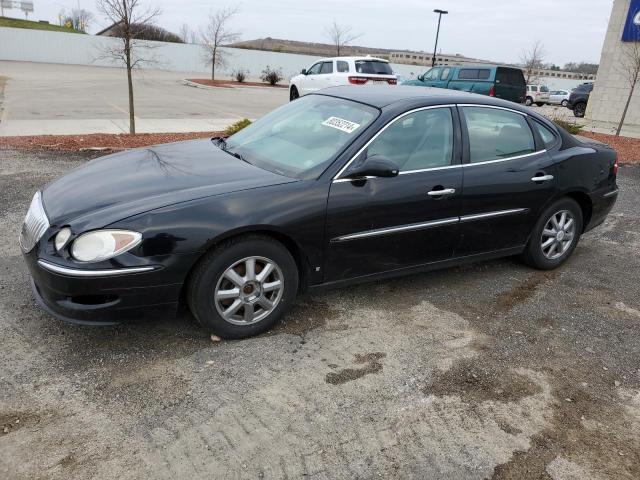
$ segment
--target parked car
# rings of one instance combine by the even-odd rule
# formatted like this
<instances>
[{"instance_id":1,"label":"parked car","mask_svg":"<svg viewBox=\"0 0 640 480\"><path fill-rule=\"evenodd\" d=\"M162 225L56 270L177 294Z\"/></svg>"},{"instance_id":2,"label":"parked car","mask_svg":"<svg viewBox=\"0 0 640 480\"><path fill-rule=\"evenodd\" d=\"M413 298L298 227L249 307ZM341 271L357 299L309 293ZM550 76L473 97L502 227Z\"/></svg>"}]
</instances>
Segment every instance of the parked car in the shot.
<instances>
[{"instance_id":1,"label":"parked car","mask_svg":"<svg viewBox=\"0 0 640 480\"><path fill-rule=\"evenodd\" d=\"M466 65L464 66L445 66L433 67L413 80L405 81L401 85L435 87L481 94L503 99L518 103L523 103L525 95L525 82L523 74L520 69L508 67L484 65Z\"/></svg>"},{"instance_id":2,"label":"parked car","mask_svg":"<svg viewBox=\"0 0 640 480\"><path fill-rule=\"evenodd\" d=\"M593 89L593 83L586 83L578 86L570 94L568 102L566 106L573 111L575 117L581 118L585 116L586 109L591 92Z\"/></svg>"},{"instance_id":3,"label":"parked car","mask_svg":"<svg viewBox=\"0 0 640 480\"><path fill-rule=\"evenodd\" d=\"M397 85L397 78L387 60L368 56L366 57L341 57L321 59L307 69L303 69L300 74L292 78L290 82L290 100L294 100L303 95L315 92L321 89L333 86L346 85Z\"/></svg>"},{"instance_id":4,"label":"parked car","mask_svg":"<svg viewBox=\"0 0 640 480\"><path fill-rule=\"evenodd\" d=\"M166 314L185 304L205 329L227 338L239 338L266 331L288 310L298 292L310 288L344 285L510 255L521 255L526 263L538 269L556 269L570 257L583 233L602 223L616 201L617 156L611 148L597 142L583 143L542 116L514 103L467 93L411 87L350 87L330 88L282 106L229 138L202 139L125 151L94 160L56 180L34 195L23 225L20 243L32 280L34 294L41 307L64 320L89 323L120 322L143 315Z\"/></svg>"},{"instance_id":5,"label":"parked car","mask_svg":"<svg viewBox=\"0 0 640 480\"><path fill-rule=\"evenodd\" d=\"M570 92L566 90L554 90L549 93L549 103L555 105L560 105L566 107L570 96Z\"/></svg>"},{"instance_id":6,"label":"parked car","mask_svg":"<svg viewBox=\"0 0 640 480\"><path fill-rule=\"evenodd\" d=\"M525 103L528 107L535 103L539 108L545 104L550 102L550 95L548 87L545 85L526 85L526 96Z\"/></svg>"}]
</instances>

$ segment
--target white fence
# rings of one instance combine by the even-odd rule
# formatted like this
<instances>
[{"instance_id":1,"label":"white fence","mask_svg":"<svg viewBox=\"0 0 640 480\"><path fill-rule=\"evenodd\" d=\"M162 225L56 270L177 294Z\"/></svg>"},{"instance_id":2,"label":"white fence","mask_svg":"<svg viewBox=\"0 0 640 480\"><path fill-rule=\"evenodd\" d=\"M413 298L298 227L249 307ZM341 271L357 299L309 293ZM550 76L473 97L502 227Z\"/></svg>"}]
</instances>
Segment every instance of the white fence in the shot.
<instances>
[{"instance_id":1,"label":"white fence","mask_svg":"<svg viewBox=\"0 0 640 480\"><path fill-rule=\"evenodd\" d=\"M36 30L0 27L0 60L28 61L33 62L103 66L121 66L116 62L103 56L104 50L117 45L120 40L108 37ZM229 76L232 71L240 68L248 71L251 78L255 79L267 65L281 69L287 79L304 68L308 68L318 57L306 55L228 48L224 48L228 62L227 66L221 69L221 74ZM202 49L199 45L156 42L141 42L153 47L146 55L150 54L158 61L151 68L183 72L208 73L210 68L204 58ZM540 82L547 83L551 89L571 89L583 82L575 80L548 78L541 78ZM411 79L428 67L400 64L391 64L394 71L400 75Z\"/></svg>"}]
</instances>

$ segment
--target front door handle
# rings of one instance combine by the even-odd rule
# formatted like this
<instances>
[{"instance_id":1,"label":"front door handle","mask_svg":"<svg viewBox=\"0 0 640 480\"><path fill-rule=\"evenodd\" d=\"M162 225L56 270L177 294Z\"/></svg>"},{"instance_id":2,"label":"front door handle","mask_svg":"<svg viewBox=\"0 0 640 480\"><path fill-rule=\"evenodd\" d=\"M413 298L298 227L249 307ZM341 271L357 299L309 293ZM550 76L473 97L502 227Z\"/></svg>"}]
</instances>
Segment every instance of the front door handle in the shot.
<instances>
[{"instance_id":1,"label":"front door handle","mask_svg":"<svg viewBox=\"0 0 640 480\"><path fill-rule=\"evenodd\" d=\"M435 197L446 195L450 195L455 194L456 190L452 188L447 188L445 189L433 190L426 193L430 196Z\"/></svg>"},{"instance_id":2,"label":"front door handle","mask_svg":"<svg viewBox=\"0 0 640 480\"><path fill-rule=\"evenodd\" d=\"M539 182L543 182L551 180L553 180L553 175L542 175L538 176L535 176L530 180L537 183Z\"/></svg>"}]
</instances>

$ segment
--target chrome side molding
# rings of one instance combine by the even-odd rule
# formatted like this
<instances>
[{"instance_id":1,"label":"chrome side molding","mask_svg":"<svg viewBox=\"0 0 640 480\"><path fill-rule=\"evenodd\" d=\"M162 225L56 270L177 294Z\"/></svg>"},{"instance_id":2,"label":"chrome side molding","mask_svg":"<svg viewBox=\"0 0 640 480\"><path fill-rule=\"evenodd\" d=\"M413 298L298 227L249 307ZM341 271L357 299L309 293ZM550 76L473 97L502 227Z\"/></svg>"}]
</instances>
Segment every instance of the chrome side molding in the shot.
<instances>
[{"instance_id":1,"label":"chrome side molding","mask_svg":"<svg viewBox=\"0 0 640 480\"><path fill-rule=\"evenodd\" d=\"M128 274L147 272L155 269L156 267L151 266L137 267L131 267L116 269L102 269L96 270L78 269L65 267L40 259L39 259L37 263L42 268L51 272L63 275L75 277L95 277L116 276Z\"/></svg>"}]
</instances>

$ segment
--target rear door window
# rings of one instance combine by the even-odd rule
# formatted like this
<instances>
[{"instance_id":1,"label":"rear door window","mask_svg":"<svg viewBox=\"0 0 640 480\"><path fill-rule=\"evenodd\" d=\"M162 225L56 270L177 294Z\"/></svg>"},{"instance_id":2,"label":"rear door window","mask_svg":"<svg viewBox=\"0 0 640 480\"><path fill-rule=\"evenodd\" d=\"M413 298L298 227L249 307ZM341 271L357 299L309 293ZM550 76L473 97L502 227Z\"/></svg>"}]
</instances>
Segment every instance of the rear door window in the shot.
<instances>
[{"instance_id":1,"label":"rear door window","mask_svg":"<svg viewBox=\"0 0 640 480\"><path fill-rule=\"evenodd\" d=\"M524 116L518 113L500 109L481 107L464 107L462 108L468 131L470 159L471 163L483 162L503 159L535 152L535 144L533 134Z\"/></svg>"},{"instance_id":2,"label":"rear door window","mask_svg":"<svg viewBox=\"0 0 640 480\"><path fill-rule=\"evenodd\" d=\"M379 60L356 60L355 63L356 72L364 74L379 74L392 75L393 71L390 66L388 62L384 62Z\"/></svg>"}]
</instances>

